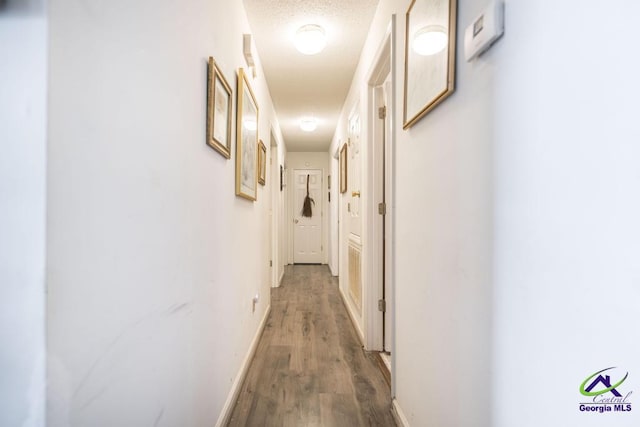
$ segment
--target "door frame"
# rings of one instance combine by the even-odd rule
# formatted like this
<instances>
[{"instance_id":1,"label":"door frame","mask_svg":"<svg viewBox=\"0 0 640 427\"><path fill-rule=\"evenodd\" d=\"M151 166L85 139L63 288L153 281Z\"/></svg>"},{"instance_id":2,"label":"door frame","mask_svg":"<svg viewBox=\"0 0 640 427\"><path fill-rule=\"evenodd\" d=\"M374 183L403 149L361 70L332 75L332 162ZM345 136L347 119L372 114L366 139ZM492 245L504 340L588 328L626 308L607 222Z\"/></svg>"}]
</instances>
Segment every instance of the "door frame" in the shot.
<instances>
[{"instance_id":1,"label":"door frame","mask_svg":"<svg viewBox=\"0 0 640 427\"><path fill-rule=\"evenodd\" d=\"M340 140L335 151L330 157L330 164L329 171L332 181L329 191L331 199L328 202L328 210L329 237L328 241L329 253L329 265L333 276L339 276L341 271L340 266L340 260L341 252L340 248L341 242L341 225L342 199L340 191L340 180L339 159L340 151L342 144Z\"/></svg>"},{"instance_id":2,"label":"door frame","mask_svg":"<svg viewBox=\"0 0 640 427\"><path fill-rule=\"evenodd\" d=\"M388 315L388 329L391 333L390 351L392 355L391 360L391 396L395 396L395 252L395 157L397 110L396 104L398 80L396 71L397 57L396 15L394 14L383 39L374 57L367 81L367 133L372 136L367 139L366 162L366 184L372 197L367 197L363 210L365 217L363 233L369 243L369 249L365 251L364 278L369 285L364 303L367 307L365 320L365 345L368 350L382 350L383 323L378 306L378 300L382 298L383 277L379 265L384 243L382 228L382 220L386 225L386 248L385 267L386 299ZM389 118L389 137L385 141L385 152L386 162L384 182L386 205L386 216L381 216L378 212L378 204L381 198L383 188L379 178L382 174L382 158L374 149L376 143L381 138L376 101L376 89L383 84L390 72L391 76L391 90L387 114Z\"/></svg>"},{"instance_id":3,"label":"door frame","mask_svg":"<svg viewBox=\"0 0 640 427\"><path fill-rule=\"evenodd\" d=\"M281 218L283 214L281 208L282 204L279 183L279 177L280 159L277 139L274 132L273 127L270 127L270 135L269 166L267 169L269 181L271 197L271 204L270 208L272 213L271 224L271 286L276 287L280 286L283 272L280 274L281 268L284 263L281 256L281 248L284 234L281 228Z\"/></svg>"}]
</instances>

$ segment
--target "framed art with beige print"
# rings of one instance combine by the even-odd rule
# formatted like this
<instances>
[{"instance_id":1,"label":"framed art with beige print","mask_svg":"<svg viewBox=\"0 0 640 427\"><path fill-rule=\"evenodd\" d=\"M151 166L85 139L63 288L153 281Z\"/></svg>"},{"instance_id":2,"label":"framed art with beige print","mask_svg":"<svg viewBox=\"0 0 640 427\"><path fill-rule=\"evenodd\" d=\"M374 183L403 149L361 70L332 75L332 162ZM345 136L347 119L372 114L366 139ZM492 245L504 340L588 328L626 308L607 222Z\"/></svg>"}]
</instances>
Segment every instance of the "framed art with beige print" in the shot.
<instances>
[{"instance_id":1,"label":"framed art with beige print","mask_svg":"<svg viewBox=\"0 0 640 427\"><path fill-rule=\"evenodd\" d=\"M207 106L207 117L206 134L207 144L229 160L231 153L232 99L233 93L227 81L212 57L209 57L208 62Z\"/></svg>"},{"instance_id":2,"label":"framed art with beige print","mask_svg":"<svg viewBox=\"0 0 640 427\"><path fill-rule=\"evenodd\" d=\"M258 165L257 161L258 155L258 125L259 111L255 96L251 88L247 75L241 67L238 72L237 105L237 110L236 175L236 195L243 198L254 201L257 199Z\"/></svg>"},{"instance_id":3,"label":"framed art with beige print","mask_svg":"<svg viewBox=\"0 0 640 427\"><path fill-rule=\"evenodd\" d=\"M258 183L264 186L266 182L266 159L267 155L266 151L266 147L262 140L259 141L258 160Z\"/></svg>"},{"instance_id":4,"label":"framed art with beige print","mask_svg":"<svg viewBox=\"0 0 640 427\"><path fill-rule=\"evenodd\" d=\"M456 32L456 0L412 0L406 15L405 55L404 96L404 117L403 128L407 129L416 123L451 94L454 90L455 76Z\"/></svg>"},{"instance_id":5,"label":"framed art with beige print","mask_svg":"<svg viewBox=\"0 0 640 427\"><path fill-rule=\"evenodd\" d=\"M344 144L340 151L339 161L340 177L339 182L340 180L340 193L345 193L347 190L347 143Z\"/></svg>"}]
</instances>

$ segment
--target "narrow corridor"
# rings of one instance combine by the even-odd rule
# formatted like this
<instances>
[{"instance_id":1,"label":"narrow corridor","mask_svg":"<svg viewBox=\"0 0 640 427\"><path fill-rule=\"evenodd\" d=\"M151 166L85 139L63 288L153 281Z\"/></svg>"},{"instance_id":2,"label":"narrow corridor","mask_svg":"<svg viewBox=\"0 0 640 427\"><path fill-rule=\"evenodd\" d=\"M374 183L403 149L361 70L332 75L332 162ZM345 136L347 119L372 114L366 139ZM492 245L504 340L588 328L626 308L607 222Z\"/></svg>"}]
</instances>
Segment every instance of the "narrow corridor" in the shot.
<instances>
[{"instance_id":1,"label":"narrow corridor","mask_svg":"<svg viewBox=\"0 0 640 427\"><path fill-rule=\"evenodd\" d=\"M336 278L332 277L327 266L296 265L287 267L282 287L272 289L271 312L258 348L230 420L229 426L395 426L390 403L390 390L376 362L376 356L363 350L340 296Z\"/></svg>"}]
</instances>

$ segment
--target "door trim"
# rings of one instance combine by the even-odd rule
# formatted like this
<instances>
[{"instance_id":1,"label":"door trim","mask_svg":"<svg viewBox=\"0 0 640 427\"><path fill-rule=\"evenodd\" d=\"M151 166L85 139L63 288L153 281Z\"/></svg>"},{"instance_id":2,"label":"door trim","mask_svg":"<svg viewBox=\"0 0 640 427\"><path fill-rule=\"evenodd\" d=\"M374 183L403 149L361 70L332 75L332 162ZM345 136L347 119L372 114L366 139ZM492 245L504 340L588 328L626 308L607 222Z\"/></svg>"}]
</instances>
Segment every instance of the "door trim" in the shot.
<instances>
[{"instance_id":1,"label":"door trim","mask_svg":"<svg viewBox=\"0 0 640 427\"><path fill-rule=\"evenodd\" d=\"M272 217L271 222L271 286L276 287L280 286L280 271L285 269L281 268L284 264L281 258L281 253L280 249L283 241L283 230L281 230L281 217L283 213L281 210L281 196L279 186L279 173L280 161L278 143L272 125L270 128L270 144L269 159L270 163L267 169L267 173L271 175L269 179Z\"/></svg>"},{"instance_id":2,"label":"door trim","mask_svg":"<svg viewBox=\"0 0 640 427\"><path fill-rule=\"evenodd\" d=\"M378 261L382 253L383 238L382 233L382 219L386 225L386 241L385 276L387 305L390 309L388 330L391 331L390 349L391 353L391 397L395 396L395 319L395 160L397 110L396 103L398 83L396 69L397 58L396 15L393 14L386 33L372 62L372 66L367 78L367 133L373 137L367 138L366 173L366 183L371 197L366 197L366 204L363 208L365 219L363 231L369 245L364 254L364 281L370 285L366 291L364 328L365 332L365 347L370 350L382 350L382 317L378 309L378 300L382 298L382 286L383 280ZM382 165L380 157L373 148L377 136L380 132L376 130L378 113L375 103L376 88L382 85L390 72L391 76L391 91L387 114L389 118L389 138L385 141L386 171L385 182L386 216L381 218L378 212L379 195L382 194L382 188L377 178L381 172Z\"/></svg>"}]
</instances>

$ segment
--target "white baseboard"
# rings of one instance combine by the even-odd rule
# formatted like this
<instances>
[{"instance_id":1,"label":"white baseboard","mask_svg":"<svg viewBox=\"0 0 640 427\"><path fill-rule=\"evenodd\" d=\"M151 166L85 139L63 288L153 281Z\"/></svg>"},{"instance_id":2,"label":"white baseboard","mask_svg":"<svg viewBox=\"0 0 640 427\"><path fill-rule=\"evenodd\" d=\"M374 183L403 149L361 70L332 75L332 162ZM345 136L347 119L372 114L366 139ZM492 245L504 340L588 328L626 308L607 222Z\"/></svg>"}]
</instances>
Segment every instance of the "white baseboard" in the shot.
<instances>
[{"instance_id":1,"label":"white baseboard","mask_svg":"<svg viewBox=\"0 0 640 427\"><path fill-rule=\"evenodd\" d=\"M248 370L253 359L260 339L267 322L270 312L270 305L269 305L261 322L256 334L253 339L248 352L241 366L238 374L233 384L227 399L219 417L216 423L216 427L226 426L230 420L236 401L239 395L244 381L248 372Z\"/></svg>"},{"instance_id":2,"label":"white baseboard","mask_svg":"<svg viewBox=\"0 0 640 427\"><path fill-rule=\"evenodd\" d=\"M396 422L399 427L409 427L409 423L401 408L398 403L397 399L394 398L392 401L392 413Z\"/></svg>"},{"instance_id":3,"label":"white baseboard","mask_svg":"<svg viewBox=\"0 0 640 427\"><path fill-rule=\"evenodd\" d=\"M364 332L363 332L351 305L345 294L340 286L338 286L343 303L356 330L358 336L362 345L365 346Z\"/></svg>"}]
</instances>

